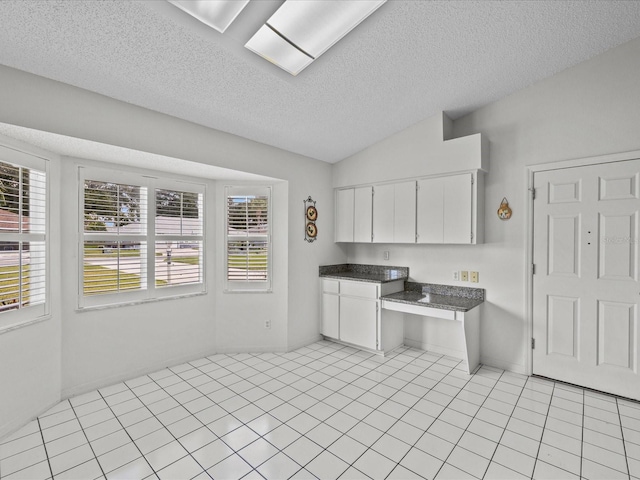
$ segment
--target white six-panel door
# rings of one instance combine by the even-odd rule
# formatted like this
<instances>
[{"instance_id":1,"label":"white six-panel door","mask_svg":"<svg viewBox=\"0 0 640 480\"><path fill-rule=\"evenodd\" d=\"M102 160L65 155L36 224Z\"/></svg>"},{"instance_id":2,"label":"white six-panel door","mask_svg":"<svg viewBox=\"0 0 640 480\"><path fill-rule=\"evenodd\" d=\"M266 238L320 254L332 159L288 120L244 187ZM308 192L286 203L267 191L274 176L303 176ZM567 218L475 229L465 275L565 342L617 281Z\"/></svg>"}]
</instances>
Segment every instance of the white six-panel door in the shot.
<instances>
[{"instance_id":1,"label":"white six-panel door","mask_svg":"<svg viewBox=\"0 0 640 480\"><path fill-rule=\"evenodd\" d=\"M534 344L532 373L640 400L640 378L638 374L638 302L640 298L640 285L638 279L638 218L640 207L640 160L628 161L535 173L534 228L533 325Z\"/></svg>"}]
</instances>

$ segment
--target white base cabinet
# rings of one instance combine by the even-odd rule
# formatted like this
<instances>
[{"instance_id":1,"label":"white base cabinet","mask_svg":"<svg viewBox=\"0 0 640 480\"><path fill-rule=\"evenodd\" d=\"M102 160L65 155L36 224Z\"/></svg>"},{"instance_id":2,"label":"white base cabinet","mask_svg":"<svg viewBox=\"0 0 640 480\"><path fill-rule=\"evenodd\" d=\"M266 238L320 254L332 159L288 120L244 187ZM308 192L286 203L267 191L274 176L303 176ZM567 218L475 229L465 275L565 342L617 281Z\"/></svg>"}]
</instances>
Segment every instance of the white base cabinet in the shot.
<instances>
[{"instance_id":1,"label":"white base cabinet","mask_svg":"<svg viewBox=\"0 0 640 480\"><path fill-rule=\"evenodd\" d=\"M368 282L321 278L322 311L321 316L321 332L325 337L362 348L382 353L393 349L402 344L403 340L403 322L394 317L395 312L382 312L380 296L401 291L404 287L404 280L380 284Z\"/></svg>"}]
</instances>

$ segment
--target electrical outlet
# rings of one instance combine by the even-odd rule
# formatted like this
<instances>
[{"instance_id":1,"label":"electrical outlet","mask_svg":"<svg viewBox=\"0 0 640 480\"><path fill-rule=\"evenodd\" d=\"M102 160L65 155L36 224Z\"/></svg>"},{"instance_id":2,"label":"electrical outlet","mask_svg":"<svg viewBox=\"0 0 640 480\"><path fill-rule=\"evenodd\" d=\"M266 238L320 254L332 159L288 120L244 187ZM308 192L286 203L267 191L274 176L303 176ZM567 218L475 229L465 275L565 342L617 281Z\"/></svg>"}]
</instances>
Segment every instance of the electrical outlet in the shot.
<instances>
[{"instance_id":1,"label":"electrical outlet","mask_svg":"<svg viewBox=\"0 0 640 480\"><path fill-rule=\"evenodd\" d=\"M390 254L390 252L389 251L385 251L384 250L383 255L384 260L389 260Z\"/></svg>"},{"instance_id":2,"label":"electrical outlet","mask_svg":"<svg viewBox=\"0 0 640 480\"><path fill-rule=\"evenodd\" d=\"M470 274L470 281L473 283L478 283L479 279L479 272L473 271L471 271Z\"/></svg>"},{"instance_id":3,"label":"electrical outlet","mask_svg":"<svg viewBox=\"0 0 640 480\"><path fill-rule=\"evenodd\" d=\"M453 279L454 281L458 281L459 279L459 272L457 271L453 271Z\"/></svg>"},{"instance_id":4,"label":"electrical outlet","mask_svg":"<svg viewBox=\"0 0 640 480\"><path fill-rule=\"evenodd\" d=\"M468 275L468 271L461 271L460 274L460 280L463 281L467 281L469 280Z\"/></svg>"},{"instance_id":5,"label":"electrical outlet","mask_svg":"<svg viewBox=\"0 0 640 480\"><path fill-rule=\"evenodd\" d=\"M265 327L266 329L270 329L271 327L271 322L270 320L266 320L265 323Z\"/></svg>"}]
</instances>

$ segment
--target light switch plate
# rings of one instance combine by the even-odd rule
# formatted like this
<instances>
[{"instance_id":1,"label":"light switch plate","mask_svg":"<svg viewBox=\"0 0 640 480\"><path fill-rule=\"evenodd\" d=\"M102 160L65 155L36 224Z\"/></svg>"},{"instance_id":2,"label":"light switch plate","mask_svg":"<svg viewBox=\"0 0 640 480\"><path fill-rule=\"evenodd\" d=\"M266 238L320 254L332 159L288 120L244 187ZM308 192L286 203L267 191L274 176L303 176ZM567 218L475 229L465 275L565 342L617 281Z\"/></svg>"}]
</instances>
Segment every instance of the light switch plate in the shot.
<instances>
[{"instance_id":1,"label":"light switch plate","mask_svg":"<svg viewBox=\"0 0 640 480\"><path fill-rule=\"evenodd\" d=\"M470 272L470 281L473 283L478 283L479 279L479 273L475 271L471 271L473 272Z\"/></svg>"},{"instance_id":2,"label":"light switch plate","mask_svg":"<svg viewBox=\"0 0 640 480\"><path fill-rule=\"evenodd\" d=\"M463 281L468 281L468 271L461 271L460 274L460 280Z\"/></svg>"}]
</instances>

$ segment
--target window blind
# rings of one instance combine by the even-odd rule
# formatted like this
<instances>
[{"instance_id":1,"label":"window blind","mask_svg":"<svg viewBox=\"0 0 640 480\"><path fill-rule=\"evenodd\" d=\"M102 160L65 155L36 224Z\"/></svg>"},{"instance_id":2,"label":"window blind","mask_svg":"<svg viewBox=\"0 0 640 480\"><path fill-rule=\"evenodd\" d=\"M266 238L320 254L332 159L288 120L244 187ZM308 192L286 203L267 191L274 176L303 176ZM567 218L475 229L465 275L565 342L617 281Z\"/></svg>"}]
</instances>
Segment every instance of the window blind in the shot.
<instances>
[{"instance_id":1,"label":"window blind","mask_svg":"<svg viewBox=\"0 0 640 480\"><path fill-rule=\"evenodd\" d=\"M228 289L266 289L270 288L271 275L270 270L270 188L266 187L253 188L245 187L227 187L226 223L227 235L227 283Z\"/></svg>"},{"instance_id":2,"label":"window blind","mask_svg":"<svg viewBox=\"0 0 640 480\"><path fill-rule=\"evenodd\" d=\"M146 212L146 188L136 185L130 185L91 180L84 180L84 191L83 295L99 295L131 290L143 290L147 288L146 273L147 249L145 216Z\"/></svg>"},{"instance_id":3,"label":"window blind","mask_svg":"<svg viewBox=\"0 0 640 480\"><path fill-rule=\"evenodd\" d=\"M80 308L129 303L205 292L204 257L204 185L95 168L80 167L80 178L83 185L83 208L80 226L82 237L82 257L79 303Z\"/></svg>"},{"instance_id":4,"label":"window blind","mask_svg":"<svg viewBox=\"0 0 640 480\"><path fill-rule=\"evenodd\" d=\"M156 287L166 287L203 282L203 229L202 206L203 197L200 193L163 189L156 189L155 208L155 228L156 236L155 251L156 257L164 258L163 263L156 263Z\"/></svg>"},{"instance_id":5,"label":"window blind","mask_svg":"<svg viewBox=\"0 0 640 480\"><path fill-rule=\"evenodd\" d=\"M0 313L37 305L44 305L46 300L46 175L43 171L0 161Z\"/></svg>"}]
</instances>

